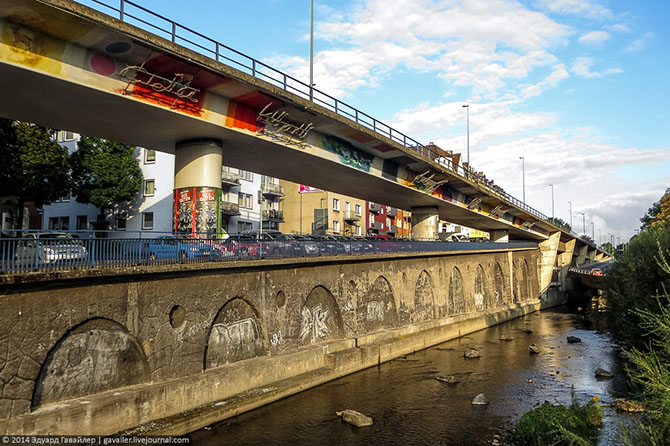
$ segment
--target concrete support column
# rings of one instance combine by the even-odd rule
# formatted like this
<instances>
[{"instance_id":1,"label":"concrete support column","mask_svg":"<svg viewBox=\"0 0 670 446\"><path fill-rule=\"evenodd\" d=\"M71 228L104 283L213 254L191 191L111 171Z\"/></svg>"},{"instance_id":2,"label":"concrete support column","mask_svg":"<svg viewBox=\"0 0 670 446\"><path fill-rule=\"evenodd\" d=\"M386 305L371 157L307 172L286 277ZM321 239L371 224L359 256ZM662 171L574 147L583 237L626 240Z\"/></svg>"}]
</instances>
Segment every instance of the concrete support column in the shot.
<instances>
[{"instance_id":1,"label":"concrete support column","mask_svg":"<svg viewBox=\"0 0 670 446\"><path fill-rule=\"evenodd\" d=\"M411 231L412 235L412 239L419 240L436 240L438 236L439 215L437 207L414 207L411 209L412 217L412 226Z\"/></svg>"},{"instance_id":2,"label":"concrete support column","mask_svg":"<svg viewBox=\"0 0 670 446\"><path fill-rule=\"evenodd\" d=\"M558 249L561 233L556 231L555 233L551 234L547 240L540 243L539 244L541 258L540 259L540 294L544 293L550 286L555 266L556 266Z\"/></svg>"},{"instance_id":3,"label":"concrete support column","mask_svg":"<svg viewBox=\"0 0 670 446\"><path fill-rule=\"evenodd\" d=\"M213 237L221 232L220 204L221 196L221 177L223 157L221 140L212 139L194 139L177 143L175 154L174 209L174 232L181 233L198 234L203 237Z\"/></svg>"},{"instance_id":4,"label":"concrete support column","mask_svg":"<svg viewBox=\"0 0 670 446\"><path fill-rule=\"evenodd\" d=\"M509 241L509 231L507 230L494 230L489 232L490 240L492 242L508 243Z\"/></svg>"}]
</instances>

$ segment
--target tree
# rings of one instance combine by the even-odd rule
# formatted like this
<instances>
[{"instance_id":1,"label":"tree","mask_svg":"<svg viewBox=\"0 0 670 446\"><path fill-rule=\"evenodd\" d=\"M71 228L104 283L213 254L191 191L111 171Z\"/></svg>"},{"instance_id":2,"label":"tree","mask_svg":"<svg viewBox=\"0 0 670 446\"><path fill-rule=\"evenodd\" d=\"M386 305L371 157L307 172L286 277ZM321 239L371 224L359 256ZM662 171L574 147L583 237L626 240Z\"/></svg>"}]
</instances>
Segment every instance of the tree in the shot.
<instances>
[{"instance_id":1,"label":"tree","mask_svg":"<svg viewBox=\"0 0 670 446\"><path fill-rule=\"evenodd\" d=\"M569 232L573 231L572 230L571 226L561 219L559 218L554 218L552 217L548 219L548 221L556 226Z\"/></svg>"},{"instance_id":2,"label":"tree","mask_svg":"<svg viewBox=\"0 0 670 446\"><path fill-rule=\"evenodd\" d=\"M74 186L73 191L78 202L96 206L100 211L97 224L100 228L104 224L107 211L112 210L117 203L130 202L136 195L141 187L143 178L141 170L134 155L135 147L97 138L82 136L78 144L78 150L71 155Z\"/></svg>"},{"instance_id":3,"label":"tree","mask_svg":"<svg viewBox=\"0 0 670 446\"><path fill-rule=\"evenodd\" d=\"M642 222L641 230L645 230L652 226L652 224L658 223L662 221L670 220L670 187L665 192L665 193L658 202L654 203L648 210L646 214L639 220Z\"/></svg>"},{"instance_id":4,"label":"tree","mask_svg":"<svg viewBox=\"0 0 670 446\"><path fill-rule=\"evenodd\" d=\"M40 207L66 195L72 186L70 172L68 150L55 141L55 130L33 124L21 122L0 118L0 181L0 195L15 197L17 209L16 215L15 228L20 228L22 223L24 206L26 202L32 202L35 206Z\"/></svg>"}]
</instances>

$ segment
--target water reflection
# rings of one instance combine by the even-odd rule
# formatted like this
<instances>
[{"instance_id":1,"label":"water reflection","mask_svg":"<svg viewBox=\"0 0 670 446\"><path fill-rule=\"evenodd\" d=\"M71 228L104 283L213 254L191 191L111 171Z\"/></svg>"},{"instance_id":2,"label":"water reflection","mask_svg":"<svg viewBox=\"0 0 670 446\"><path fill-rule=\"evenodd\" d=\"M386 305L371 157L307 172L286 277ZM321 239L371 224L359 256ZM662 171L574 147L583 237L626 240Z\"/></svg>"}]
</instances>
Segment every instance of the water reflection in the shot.
<instances>
[{"instance_id":1,"label":"water reflection","mask_svg":"<svg viewBox=\"0 0 670 446\"><path fill-rule=\"evenodd\" d=\"M395 360L318 387L259 409L222 422L192 434L193 444L204 445L234 444L239 445L295 444L362 445L378 444L391 445L437 444L448 445L486 445L503 423L513 422L524 413L546 401L570 404L572 384L579 402L584 402L593 396L600 396L605 403L613 400L613 389L623 384L623 376L613 351L615 347L608 336L583 327L578 316L559 311L549 311L530 315L408 356L406 360ZM354 409L374 418L373 427L356 428L342 422L334 413L344 409ZM617 372L617 376L611 380L597 381L593 373L598 367ZM471 398L483 392L490 401L490 406L471 406ZM436 375L453 375L458 377L459 383L453 386L437 381ZM464 359L463 352L472 347L483 353L480 359ZM540 355L529 355L528 346L534 343L542 349ZM579 344L568 344L566 338L569 334L583 339ZM502 334L511 337L511 341L500 341Z\"/></svg>"}]
</instances>

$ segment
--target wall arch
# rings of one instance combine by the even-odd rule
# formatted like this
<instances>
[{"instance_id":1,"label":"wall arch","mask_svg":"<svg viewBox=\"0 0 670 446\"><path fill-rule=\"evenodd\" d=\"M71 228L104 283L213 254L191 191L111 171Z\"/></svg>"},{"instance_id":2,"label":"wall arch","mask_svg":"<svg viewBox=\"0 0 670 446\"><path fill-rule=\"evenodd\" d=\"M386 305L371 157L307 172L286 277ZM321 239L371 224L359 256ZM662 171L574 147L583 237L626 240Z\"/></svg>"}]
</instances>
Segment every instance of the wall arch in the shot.
<instances>
[{"instance_id":1,"label":"wall arch","mask_svg":"<svg viewBox=\"0 0 670 446\"><path fill-rule=\"evenodd\" d=\"M254 307L240 296L227 301L218 312L211 325L206 344L204 358L204 368L207 369L265 354L266 349L260 323L260 318Z\"/></svg>"},{"instance_id":2,"label":"wall arch","mask_svg":"<svg viewBox=\"0 0 670 446\"><path fill-rule=\"evenodd\" d=\"M505 277L500 263L496 262L493 268L494 270L494 289L493 302L495 306L499 306L503 304L506 300L505 288Z\"/></svg>"},{"instance_id":3,"label":"wall arch","mask_svg":"<svg viewBox=\"0 0 670 446\"><path fill-rule=\"evenodd\" d=\"M358 301L357 310L358 328L366 331L381 328L387 328L397 325L397 314L393 292L389 281L383 276L379 276L374 282L372 286L362 299Z\"/></svg>"},{"instance_id":4,"label":"wall arch","mask_svg":"<svg viewBox=\"0 0 670 446\"><path fill-rule=\"evenodd\" d=\"M474 308L477 310L481 310L487 308L491 308L491 297L488 291L486 284L484 269L480 263L476 269L475 275L474 292Z\"/></svg>"},{"instance_id":5,"label":"wall arch","mask_svg":"<svg viewBox=\"0 0 670 446\"><path fill-rule=\"evenodd\" d=\"M420 274L415 285L414 302L414 311L412 315L412 320L415 322L419 322L429 320L435 318L435 309L434 288L432 278L424 269Z\"/></svg>"},{"instance_id":6,"label":"wall arch","mask_svg":"<svg viewBox=\"0 0 670 446\"><path fill-rule=\"evenodd\" d=\"M318 342L332 338L339 338L344 335L343 322L340 310L334 297L331 292L322 286L317 286L309 293L301 310L301 323L299 339L301 344L306 344Z\"/></svg>"},{"instance_id":7,"label":"wall arch","mask_svg":"<svg viewBox=\"0 0 670 446\"><path fill-rule=\"evenodd\" d=\"M34 387L31 408L34 409L43 405L102 392L131 385L148 382L150 378L148 361L138 342L124 326L112 320L103 318L93 318L85 321L69 330L52 348L42 366Z\"/></svg>"},{"instance_id":8,"label":"wall arch","mask_svg":"<svg viewBox=\"0 0 670 446\"><path fill-rule=\"evenodd\" d=\"M527 301L531 298L530 287L530 279L529 268L526 258L521 263L521 301Z\"/></svg>"},{"instance_id":9,"label":"wall arch","mask_svg":"<svg viewBox=\"0 0 670 446\"><path fill-rule=\"evenodd\" d=\"M465 304L464 290L462 276L460 270L456 267L454 267L451 273L449 287L449 310L450 314L458 314L465 313L466 309Z\"/></svg>"}]
</instances>

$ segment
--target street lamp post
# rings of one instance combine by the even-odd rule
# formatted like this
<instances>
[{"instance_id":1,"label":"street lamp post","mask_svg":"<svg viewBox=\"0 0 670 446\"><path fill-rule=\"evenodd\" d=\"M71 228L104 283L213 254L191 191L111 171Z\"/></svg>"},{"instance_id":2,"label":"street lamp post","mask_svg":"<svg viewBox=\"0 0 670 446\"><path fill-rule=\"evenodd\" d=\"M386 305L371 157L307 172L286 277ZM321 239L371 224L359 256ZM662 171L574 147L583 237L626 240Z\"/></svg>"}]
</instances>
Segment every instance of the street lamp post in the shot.
<instances>
[{"instance_id":1,"label":"street lamp post","mask_svg":"<svg viewBox=\"0 0 670 446\"><path fill-rule=\"evenodd\" d=\"M522 192L523 202L525 205L526 200L525 195L525 158L523 157L519 157L519 158L522 162Z\"/></svg>"},{"instance_id":2,"label":"street lamp post","mask_svg":"<svg viewBox=\"0 0 670 446\"><path fill-rule=\"evenodd\" d=\"M555 218L554 209L554 186L553 184L549 184L549 185L551 188L552 207L552 220L556 219Z\"/></svg>"},{"instance_id":3,"label":"street lamp post","mask_svg":"<svg viewBox=\"0 0 670 446\"><path fill-rule=\"evenodd\" d=\"M581 213L583 221L583 234L586 235L585 224L585 213Z\"/></svg>"},{"instance_id":4,"label":"street lamp post","mask_svg":"<svg viewBox=\"0 0 670 446\"><path fill-rule=\"evenodd\" d=\"M595 237L594 222L591 222L592 230L592 238L595 244Z\"/></svg>"},{"instance_id":5,"label":"street lamp post","mask_svg":"<svg viewBox=\"0 0 670 446\"><path fill-rule=\"evenodd\" d=\"M311 10L310 33L310 74L309 89L310 101L314 102L313 101L313 84L314 86L313 77L313 43L314 37L313 39L314 16L314 2L315 1L311 0Z\"/></svg>"},{"instance_id":6,"label":"street lamp post","mask_svg":"<svg viewBox=\"0 0 670 446\"><path fill-rule=\"evenodd\" d=\"M462 105L463 108L466 108L466 114L467 134L467 157L468 168L470 168L470 159L469 152L470 154L469 134L469 104L465 104L467 105Z\"/></svg>"},{"instance_id":7,"label":"street lamp post","mask_svg":"<svg viewBox=\"0 0 670 446\"><path fill-rule=\"evenodd\" d=\"M570 219L570 226L571 230L573 230L573 226L572 211L572 202L570 201L568 201L569 205Z\"/></svg>"}]
</instances>

